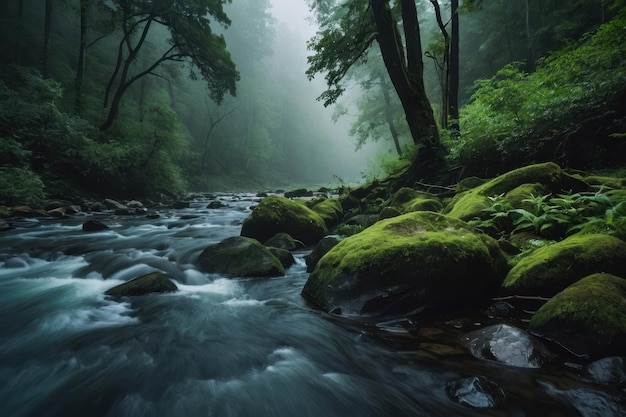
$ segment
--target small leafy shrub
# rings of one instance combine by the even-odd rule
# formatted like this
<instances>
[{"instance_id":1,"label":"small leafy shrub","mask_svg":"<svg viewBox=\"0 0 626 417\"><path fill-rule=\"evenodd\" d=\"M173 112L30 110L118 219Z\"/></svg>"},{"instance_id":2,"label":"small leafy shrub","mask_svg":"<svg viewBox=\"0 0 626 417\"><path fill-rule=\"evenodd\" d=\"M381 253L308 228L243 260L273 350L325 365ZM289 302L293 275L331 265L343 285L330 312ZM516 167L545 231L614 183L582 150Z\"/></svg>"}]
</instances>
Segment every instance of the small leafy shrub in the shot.
<instances>
[{"instance_id":1,"label":"small leafy shrub","mask_svg":"<svg viewBox=\"0 0 626 417\"><path fill-rule=\"evenodd\" d=\"M493 204L483 211L490 216L485 220L479 219L473 220L469 223L493 236L502 235L508 233L513 234L523 232L529 232L541 238L551 240L559 240L576 232L593 233L605 233L619 236L626 235L626 200L620 197L613 197L602 192L579 193L552 195L532 195L521 201L526 204L526 208L511 208L503 196L491 197Z\"/></svg>"}]
</instances>

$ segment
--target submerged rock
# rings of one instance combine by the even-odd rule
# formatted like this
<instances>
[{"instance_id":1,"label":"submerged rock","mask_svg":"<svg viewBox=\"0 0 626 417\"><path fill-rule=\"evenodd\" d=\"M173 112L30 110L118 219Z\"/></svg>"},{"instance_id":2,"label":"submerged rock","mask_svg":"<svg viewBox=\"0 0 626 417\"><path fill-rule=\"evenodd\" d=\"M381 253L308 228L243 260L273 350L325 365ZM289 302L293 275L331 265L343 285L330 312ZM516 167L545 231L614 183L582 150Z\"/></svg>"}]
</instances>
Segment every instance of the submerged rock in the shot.
<instances>
[{"instance_id":1,"label":"submerged rock","mask_svg":"<svg viewBox=\"0 0 626 417\"><path fill-rule=\"evenodd\" d=\"M503 285L504 292L508 294L526 295L553 296L578 280L590 274L602 272L619 274L626 271L626 242L612 236L601 234L591 234L589 235L575 235L557 243L539 248L514 266L505 278Z\"/></svg>"},{"instance_id":2,"label":"submerged rock","mask_svg":"<svg viewBox=\"0 0 626 417\"><path fill-rule=\"evenodd\" d=\"M88 220L87 222L83 223L82 227L83 231L89 232L96 231L100 231L108 229L109 227L105 224L97 220Z\"/></svg>"},{"instance_id":3,"label":"submerged rock","mask_svg":"<svg viewBox=\"0 0 626 417\"><path fill-rule=\"evenodd\" d=\"M363 231L340 242L322 257L307 281L302 293L306 299L327 311L341 310L344 314L355 315L404 314L442 307L472 304L489 296L499 287L507 270L506 262L495 240L474 230L463 221L432 212L415 212L378 222Z\"/></svg>"},{"instance_id":4,"label":"submerged rock","mask_svg":"<svg viewBox=\"0 0 626 417\"><path fill-rule=\"evenodd\" d=\"M209 246L199 255L198 262L200 267L205 271L211 273L217 273L235 277L272 277L285 275L285 270L281 263L269 250L254 239L240 236L234 236L226 239L216 244Z\"/></svg>"},{"instance_id":5,"label":"submerged rock","mask_svg":"<svg viewBox=\"0 0 626 417\"><path fill-rule=\"evenodd\" d=\"M554 356L546 347L527 333L520 329L509 325L500 324L486 327L472 332L466 335L465 342L473 356L479 359L495 361L511 366L523 368L540 368Z\"/></svg>"},{"instance_id":6,"label":"submerged rock","mask_svg":"<svg viewBox=\"0 0 626 417\"><path fill-rule=\"evenodd\" d=\"M261 242L265 241L277 233L284 232L307 245L316 244L327 232L324 220L316 213L301 203L278 196L270 196L263 199L250 215L243 221L241 236L253 238Z\"/></svg>"},{"instance_id":7,"label":"submerged rock","mask_svg":"<svg viewBox=\"0 0 626 417\"><path fill-rule=\"evenodd\" d=\"M280 262L282 266L286 269L290 267L295 264L295 259L291 252L285 249L274 247L268 247L268 249Z\"/></svg>"},{"instance_id":8,"label":"submerged rock","mask_svg":"<svg viewBox=\"0 0 626 417\"><path fill-rule=\"evenodd\" d=\"M569 351L579 356L602 357L617 355L626 355L626 279L608 274L593 274L582 279L555 296L540 308L531 319L529 329L532 333L547 339L560 345Z\"/></svg>"},{"instance_id":9,"label":"submerged rock","mask_svg":"<svg viewBox=\"0 0 626 417\"><path fill-rule=\"evenodd\" d=\"M116 298L126 296L138 296L153 293L167 293L179 291L178 290L177 286L165 275L159 272L154 272L134 279L123 284L114 287L106 291L105 294Z\"/></svg>"},{"instance_id":10,"label":"submerged rock","mask_svg":"<svg viewBox=\"0 0 626 417\"><path fill-rule=\"evenodd\" d=\"M552 384L544 382L539 382L539 384L546 392L551 397L558 401L569 405L576 409L581 416L590 417L623 417L626 413L626 400L623 395L600 391L589 388L562 389Z\"/></svg>"},{"instance_id":11,"label":"submerged rock","mask_svg":"<svg viewBox=\"0 0 626 417\"><path fill-rule=\"evenodd\" d=\"M446 383L446 392L453 400L461 404L476 408L493 408L504 404L506 397L505 392L494 382L482 376L477 376Z\"/></svg>"},{"instance_id":12,"label":"submerged rock","mask_svg":"<svg viewBox=\"0 0 626 417\"><path fill-rule=\"evenodd\" d=\"M585 370L595 382L605 384L626 385L626 357L608 357L597 360L586 366Z\"/></svg>"}]
</instances>

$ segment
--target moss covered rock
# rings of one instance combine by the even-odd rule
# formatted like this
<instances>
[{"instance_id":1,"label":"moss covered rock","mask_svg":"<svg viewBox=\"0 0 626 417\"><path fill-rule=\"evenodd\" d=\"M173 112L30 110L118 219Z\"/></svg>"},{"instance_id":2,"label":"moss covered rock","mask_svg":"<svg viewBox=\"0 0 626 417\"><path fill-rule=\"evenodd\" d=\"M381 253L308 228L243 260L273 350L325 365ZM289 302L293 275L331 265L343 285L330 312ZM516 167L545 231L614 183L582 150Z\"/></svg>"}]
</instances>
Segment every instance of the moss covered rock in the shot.
<instances>
[{"instance_id":1,"label":"moss covered rock","mask_svg":"<svg viewBox=\"0 0 626 417\"><path fill-rule=\"evenodd\" d=\"M388 206L398 209L402 213L406 213L416 211L439 211L444 207L434 194L423 192L407 187L402 187L395 193Z\"/></svg>"},{"instance_id":2,"label":"moss covered rock","mask_svg":"<svg viewBox=\"0 0 626 417\"><path fill-rule=\"evenodd\" d=\"M312 206L311 209L316 213L323 219L325 224L328 229L331 229L337 225L343 219L344 215L343 209L338 199L326 198Z\"/></svg>"},{"instance_id":3,"label":"moss covered rock","mask_svg":"<svg viewBox=\"0 0 626 417\"><path fill-rule=\"evenodd\" d=\"M241 236L253 238L260 241L265 241L279 232L287 233L297 240L301 241L307 245L312 245L318 242L327 232L327 228L323 219L316 213L304 205L280 196L270 196L263 199L253 211L249 217L244 220L242 227Z\"/></svg>"},{"instance_id":4,"label":"moss covered rock","mask_svg":"<svg viewBox=\"0 0 626 417\"><path fill-rule=\"evenodd\" d=\"M474 232L465 222L433 212L415 212L380 221L361 232L340 242L322 257L305 284L303 295L307 300L326 310L351 315L405 314L443 306L473 303L493 293L501 283L507 268L504 258L495 240L483 234Z\"/></svg>"},{"instance_id":5,"label":"moss covered rock","mask_svg":"<svg viewBox=\"0 0 626 417\"><path fill-rule=\"evenodd\" d=\"M528 166L511 171L468 191L463 192L457 195L445 210L449 216L465 220L470 220L477 217L481 217L483 210L491 206L492 202L489 197L504 195L509 192L524 184L541 184L548 192L575 191L580 191L588 189L588 184L563 172L557 164L551 163L543 163Z\"/></svg>"},{"instance_id":6,"label":"moss covered rock","mask_svg":"<svg viewBox=\"0 0 626 417\"><path fill-rule=\"evenodd\" d=\"M217 273L235 277L272 277L285 275L285 270L281 263L269 250L254 239L240 236L235 236L224 240L208 247L199 255L198 262L200 267L205 271L211 273Z\"/></svg>"},{"instance_id":7,"label":"moss covered rock","mask_svg":"<svg viewBox=\"0 0 626 417\"><path fill-rule=\"evenodd\" d=\"M503 284L503 291L510 294L527 295L552 296L556 294L585 276L598 272L621 273L626 270L626 242L612 236L600 234L591 234L587 235L574 235L560 242L537 249L527 257L519 261L508 274Z\"/></svg>"},{"instance_id":8,"label":"moss covered rock","mask_svg":"<svg viewBox=\"0 0 626 417\"><path fill-rule=\"evenodd\" d=\"M532 318L529 325L529 330L535 334L558 344L579 356L601 357L617 355L621 356L626 355L626 279L610 274L598 273L583 278L556 295L539 309Z\"/></svg>"},{"instance_id":9,"label":"moss covered rock","mask_svg":"<svg viewBox=\"0 0 626 417\"><path fill-rule=\"evenodd\" d=\"M139 277L120 285L114 287L106 291L105 294L116 298L126 296L138 296L153 293L167 293L179 291L178 290L177 286L165 275L159 272L154 272Z\"/></svg>"}]
</instances>

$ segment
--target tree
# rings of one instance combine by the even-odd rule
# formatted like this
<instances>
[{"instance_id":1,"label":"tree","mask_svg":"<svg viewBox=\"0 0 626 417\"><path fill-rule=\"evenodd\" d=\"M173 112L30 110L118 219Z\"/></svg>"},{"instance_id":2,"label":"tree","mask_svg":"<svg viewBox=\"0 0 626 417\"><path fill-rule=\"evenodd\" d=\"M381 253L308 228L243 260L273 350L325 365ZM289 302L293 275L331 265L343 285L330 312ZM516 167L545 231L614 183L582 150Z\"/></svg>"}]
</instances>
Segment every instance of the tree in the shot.
<instances>
[{"instance_id":1,"label":"tree","mask_svg":"<svg viewBox=\"0 0 626 417\"><path fill-rule=\"evenodd\" d=\"M356 0L348 0L337 6L334 13L323 15L320 30L310 42L308 47L315 52L309 59L310 66L307 74L312 78L316 73L325 72L329 89L321 95L326 105L333 103L343 91L342 80L351 67L364 59L365 53L376 39L385 65L395 90L402 104L411 135L417 147L416 155L412 163L411 174L415 177L432 176L443 164L444 153L431 106L425 91L423 80L423 64L420 31L416 6L414 0L401 0L396 3L397 13L392 13L389 0L371 0L367 3ZM404 36L400 35L400 20L402 24Z\"/></svg>"},{"instance_id":2,"label":"tree","mask_svg":"<svg viewBox=\"0 0 626 417\"><path fill-rule=\"evenodd\" d=\"M134 82L154 72L161 65L166 62L177 62L190 64L190 77L196 78L193 68L198 69L202 78L206 81L211 97L218 102L222 100L225 93L235 94L235 83L240 77L226 47L225 38L212 32L210 25L211 18L226 28L231 22L223 10L223 4L231 0L196 0L192 1L174 0L156 0L149 2L138 0L113 0L112 12L116 14L121 31L122 37L119 43L115 68L106 88L104 106L109 108L107 117L100 127L101 131L110 128L119 112L121 101L125 93ZM160 26L166 28L169 32L168 47L155 59L144 67L137 68L138 58L152 28ZM109 105L109 98L114 87L114 92Z\"/></svg>"}]
</instances>

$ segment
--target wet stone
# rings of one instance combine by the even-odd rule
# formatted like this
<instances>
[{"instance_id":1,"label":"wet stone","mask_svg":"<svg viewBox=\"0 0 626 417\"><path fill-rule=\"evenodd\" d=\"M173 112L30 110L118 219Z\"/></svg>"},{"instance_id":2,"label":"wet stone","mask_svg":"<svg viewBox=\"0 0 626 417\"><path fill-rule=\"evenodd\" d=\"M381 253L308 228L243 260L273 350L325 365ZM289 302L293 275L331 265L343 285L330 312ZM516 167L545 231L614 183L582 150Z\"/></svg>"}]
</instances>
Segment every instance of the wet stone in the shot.
<instances>
[{"instance_id":1,"label":"wet stone","mask_svg":"<svg viewBox=\"0 0 626 417\"><path fill-rule=\"evenodd\" d=\"M446 392L450 398L459 403L465 405L475 408L493 408L504 404L506 397L505 392L494 382L489 380L483 376L476 376L446 383Z\"/></svg>"},{"instance_id":2,"label":"wet stone","mask_svg":"<svg viewBox=\"0 0 626 417\"><path fill-rule=\"evenodd\" d=\"M468 333L465 338L466 344L473 356L480 359L495 361L511 366L523 368L539 368L552 359L553 355L544 345L527 333L520 329L512 326L502 324L490 326Z\"/></svg>"}]
</instances>

